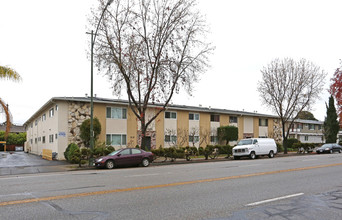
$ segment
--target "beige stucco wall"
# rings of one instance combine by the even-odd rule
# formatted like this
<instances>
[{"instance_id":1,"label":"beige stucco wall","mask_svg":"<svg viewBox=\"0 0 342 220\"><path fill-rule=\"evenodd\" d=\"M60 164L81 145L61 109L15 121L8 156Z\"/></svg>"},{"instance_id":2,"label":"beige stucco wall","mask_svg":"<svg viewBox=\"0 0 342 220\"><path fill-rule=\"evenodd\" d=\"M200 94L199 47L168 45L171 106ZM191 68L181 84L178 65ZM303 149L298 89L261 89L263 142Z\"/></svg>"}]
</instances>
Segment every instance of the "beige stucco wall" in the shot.
<instances>
[{"instance_id":1,"label":"beige stucco wall","mask_svg":"<svg viewBox=\"0 0 342 220\"><path fill-rule=\"evenodd\" d=\"M273 119L269 119L268 122L268 137L273 138L274 134L273 128L274 126L274 120Z\"/></svg>"},{"instance_id":2,"label":"beige stucco wall","mask_svg":"<svg viewBox=\"0 0 342 220\"><path fill-rule=\"evenodd\" d=\"M200 113L200 127L203 129L209 129L207 130L212 131L213 127L212 129L210 119L210 114L206 113ZM206 146L206 142L209 143L210 143L210 136L208 136L206 141L203 141L200 147L201 147L205 148Z\"/></svg>"},{"instance_id":3,"label":"beige stucco wall","mask_svg":"<svg viewBox=\"0 0 342 220\"><path fill-rule=\"evenodd\" d=\"M259 118L255 117L253 119L253 124L254 138L258 138L259 136Z\"/></svg>"},{"instance_id":4,"label":"beige stucco wall","mask_svg":"<svg viewBox=\"0 0 342 220\"><path fill-rule=\"evenodd\" d=\"M59 101L59 102L55 103L58 104L58 130L57 134L58 138L58 148L57 152L58 154L57 156L59 160L64 160L64 153L68 145L68 136L67 138L68 130L68 113L69 115L68 108L68 103Z\"/></svg>"},{"instance_id":5,"label":"beige stucco wall","mask_svg":"<svg viewBox=\"0 0 342 220\"><path fill-rule=\"evenodd\" d=\"M229 115L225 115L221 114L220 117L220 126L228 126L229 124Z\"/></svg>"},{"instance_id":6,"label":"beige stucco wall","mask_svg":"<svg viewBox=\"0 0 342 220\"><path fill-rule=\"evenodd\" d=\"M157 149L161 147L160 146L164 147L164 112L161 112L157 117L155 120L156 139L156 147Z\"/></svg>"},{"instance_id":7,"label":"beige stucco wall","mask_svg":"<svg viewBox=\"0 0 342 220\"><path fill-rule=\"evenodd\" d=\"M238 118L238 136L239 140L242 139L243 139L244 127L244 118L245 117L241 116L239 117Z\"/></svg>"},{"instance_id":8,"label":"beige stucco wall","mask_svg":"<svg viewBox=\"0 0 342 220\"><path fill-rule=\"evenodd\" d=\"M48 149L53 151L51 152L57 152L59 157L64 158L63 154L58 147L58 138L59 124L63 123L59 121L59 111L61 111L61 106L58 107L58 111L55 110L56 103L52 103L40 114L28 125L27 132L27 139L26 150L30 150L31 153L39 155L42 155L42 149ZM54 115L51 117L49 117L49 110L53 108L54 110ZM49 135L53 135L53 141L51 144L49 141ZM46 120L42 121L42 117L44 113L46 116ZM65 121L63 122L67 122L66 117L60 119ZM45 144L42 140L45 135ZM37 125L35 122L37 119ZM57 134L57 140L55 139ZM32 144L30 143L32 138ZM34 140L37 139L37 142ZM32 128L31 126L32 123Z\"/></svg>"},{"instance_id":9,"label":"beige stucco wall","mask_svg":"<svg viewBox=\"0 0 342 220\"><path fill-rule=\"evenodd\" d=\"M177 137L178 145L180 145L180 143L179 141L182 137L178 137L178 133L179 130L181 133L179 135L185 135L185 137L183 137L188 139L188 136L186 134L188 133L190 128L189 127L189 111L179 111L181 110L177 111L177 127L176 129L177 133ZM187 142L184 143L182 147L184 147L188 145L188 141L187 140Z\"/></svg>"},{"instance_id":10,"label":"beige stucco wall","mask_svg":"<svg viewBox=\"0 0 342 220\"><path fill-rule=\"evenodd\" d=\"M101 132L98 138L98 141L103 142L107 141L106 140L106 130L107 126L106 113L106 107L108 107L104 104L94 103L94 113L93 111L94 117L96 117L98 119L101 125Z\"/></svg>"},{"instance_id":11,"label":"beige stucco wall","mask_svg":"<svg viewBox=\"0 0 342 220\"><path fill-rule=\"evenodd\" d=\"M127 147L134 147L136 146L138 142L137 138L137 134L138 124L136 115L135 115L131 109L132 108L127 108L127 121L126 119L127 125Z\"/></svg>"}]
</instances>

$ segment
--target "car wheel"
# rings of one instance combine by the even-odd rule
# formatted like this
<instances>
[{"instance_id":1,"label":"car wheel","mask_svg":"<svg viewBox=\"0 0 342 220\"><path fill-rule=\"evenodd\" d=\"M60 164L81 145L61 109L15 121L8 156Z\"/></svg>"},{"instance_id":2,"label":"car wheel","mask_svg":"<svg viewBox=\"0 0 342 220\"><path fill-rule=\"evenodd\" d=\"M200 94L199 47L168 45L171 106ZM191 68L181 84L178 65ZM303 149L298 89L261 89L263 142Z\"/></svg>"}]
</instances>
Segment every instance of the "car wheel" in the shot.
<instances>
[{"instance_id":1,"label":"car wheel","mask_svg":"<svg viewBox=\"0 0 342 220\"><path fill-rule=\"evenodd\" d=\"M330 150L330 154L334 153L333 152L333 150Z\"/></svg>"},{"instance_id":2,"label":"car wheel","mask_svg":"<svg viewBox=\"0 0 342 220\"><path fill-rule=\"evenodd\" d=\"M106 163L106 168L109 169L113 169L114 167L114 161L112 160L108 160Z\"/></svg>"},{"instance_id":3,"label":"car wheel","mask_svg":"<svg viewBox=\"0 0 342 220\"><path fill-rule=\"evenodd\" d=\"M273 158L274 156L274 152L272 151L270 151L268 156L269 158Z\"/></svg>"},{"instance_id":4,"label":"car wheel","mask_svg":"<svg viewBox=\"0 0 342 220\"><path fill-rule=\"evenodd\" d=\"M255 159L256 157L255 152L251 152L250 155L250 159Z\"/></svg>"},{"instance_id":5,"label":"car wheel","mask_svg":"<svg viewBox=\"0 0 342 220\"><path fill-rule=\"evenodd\" d=\"M239 160L241 158L238 156L234 156L234 160Z\"/></svg>"},{"instance_id":6,"label":"car wheel","mask_svg":"<svg viewBox=\"0 0 342 220\"><path fill-rule=\"evenodd\" d=\"M144 167L148 167L150 163L148 159L146 158L145 157L142 161L142 166Z\"/></svg>"},{"instance_id":7,"label":"car wheel","mask_svg":"<svg viewBox=\"0 0 342 220\"><path fill-rule=\"evenodd\" d=\"M341 153L342 153L342 150L340 148L338 152Z\"/></svg>"}]
</instances>

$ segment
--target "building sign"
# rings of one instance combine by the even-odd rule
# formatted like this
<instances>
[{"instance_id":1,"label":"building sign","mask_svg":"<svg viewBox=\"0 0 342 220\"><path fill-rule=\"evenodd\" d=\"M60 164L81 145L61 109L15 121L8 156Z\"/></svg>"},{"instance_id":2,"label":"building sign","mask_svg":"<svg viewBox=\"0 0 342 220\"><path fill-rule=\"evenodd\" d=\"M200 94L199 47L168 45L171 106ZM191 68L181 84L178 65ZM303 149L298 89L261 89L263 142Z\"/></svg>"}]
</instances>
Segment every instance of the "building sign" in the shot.
<instances>
[{"instance_id":1,"label":"building sign","mask_svg":"<svg viewBox=\"0 0 342 220\"><path fill-rule=\"evenodd\" d=\"M58 136L59 135L61 137L66 137L66 133L64 132L59 132Z\"/></svg>"}]
</instances>

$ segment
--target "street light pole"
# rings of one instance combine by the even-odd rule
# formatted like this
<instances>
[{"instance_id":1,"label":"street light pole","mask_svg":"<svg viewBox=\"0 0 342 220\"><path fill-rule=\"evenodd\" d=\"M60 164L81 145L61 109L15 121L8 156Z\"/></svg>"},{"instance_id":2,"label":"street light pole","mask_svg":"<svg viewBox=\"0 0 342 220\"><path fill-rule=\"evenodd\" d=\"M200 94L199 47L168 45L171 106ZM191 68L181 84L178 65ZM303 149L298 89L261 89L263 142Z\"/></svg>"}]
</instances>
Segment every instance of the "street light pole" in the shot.
<instances>
[{"instance_id":1,"label":"street light pole","mask_svg":"<svg viewBox=\"0 0 342 220\"><path fill-rule=\"evenodd\" d=\"M91 93L91 98L90 103L91 107L90 120L90 149L93 150L94 148L94 138L93 119L93 112L94 108L93 99L93 51L94 45L99 27L101 21L107 8L113 1L114 0L109 0L106 5L102 12L101 16L98 22L95 33L94 34L93 29L90 33L88 32L86 33L91 35ZM92 155L89 161L89 166L92 166L93 164L93 160Z\"/></svg>"}]
</instances>

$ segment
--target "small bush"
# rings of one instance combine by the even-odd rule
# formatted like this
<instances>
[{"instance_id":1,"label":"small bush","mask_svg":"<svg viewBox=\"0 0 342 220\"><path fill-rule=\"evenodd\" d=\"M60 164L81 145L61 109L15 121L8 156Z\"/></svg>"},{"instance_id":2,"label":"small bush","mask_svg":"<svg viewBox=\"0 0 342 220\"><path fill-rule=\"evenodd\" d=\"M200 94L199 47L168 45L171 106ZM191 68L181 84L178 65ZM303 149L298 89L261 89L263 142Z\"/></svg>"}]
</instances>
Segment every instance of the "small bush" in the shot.
<instances>
[{"instance_id":1,"label":"small bush","mask_svg":"<svg viewBox=\"0 0 342 220\"><path fill-rule=\"evenodd\" d=\"M74 155L75 151L79 151L79 148L77 144L73 143L72 143L70 144L69 144L64 153L64 156L67 161L72 161L72 156Z\"/></svg>"},{"instance_id":2,"label":"small bush","mask_svg":"<svg viewBox=\"0 0 342 220\"><path fill-rule=\"evenodd\" d=\"M278 152L283 152L284 150L283 145L280 143L276 143L277 147L277 152L280 153Z\"/></svg>"},{"instance_id":3,"label":"small bush","mask_svg":"<svg viewBox=\"0 0 342 220\"><path fill-rule=\"evenodd\" d=\"M299 143L301 142L297 139L293 138L289 138L288 140L287 138L287 147L290 148L294 148L294 146L293 145L297 143Z\"/></svg>"}]
</instances>

